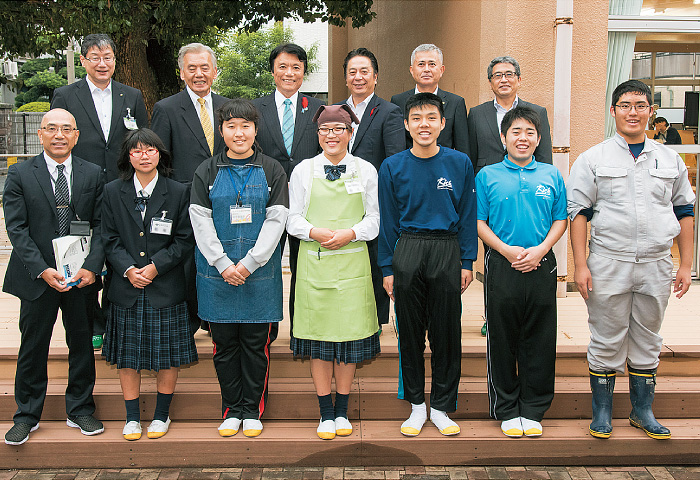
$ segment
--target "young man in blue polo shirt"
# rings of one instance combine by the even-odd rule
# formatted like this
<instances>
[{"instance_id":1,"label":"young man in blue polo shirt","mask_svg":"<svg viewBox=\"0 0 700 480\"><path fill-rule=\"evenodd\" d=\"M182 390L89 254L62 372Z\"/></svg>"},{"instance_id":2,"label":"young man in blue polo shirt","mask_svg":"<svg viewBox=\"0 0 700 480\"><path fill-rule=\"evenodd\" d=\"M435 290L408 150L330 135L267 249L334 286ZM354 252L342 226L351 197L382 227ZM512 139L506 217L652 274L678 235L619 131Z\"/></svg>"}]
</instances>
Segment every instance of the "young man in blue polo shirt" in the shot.
<instances>
[{"instance_id":1,"label":"young man in blue polo shirt","mask_svg":"<svg viewBox=\"0 0 700 480\"><path fill-rule=\"evenodd\" d=\"M418 435L427 419L424 389L425 384L424 355L426 329L432 352L431 361L432 374L430 419L443 435L453 435L461 432L459 427L446 413L455 411L461 370L461 295L472 280L472 264L477 255L476 204L472 163L466 154L437 145L437 139L445 124L442 100L432 93L420 93L408 98L405 105L404 124L413 139L413 147L388 158L382 163L379 173L380 230L378 263L384 276L383 285L388 295L395 301L400 353L399 397L412 403L412 414L401 426L401 432L408 436Z\"/></svg>"},{"instance_id":2,"label":"young man in blue polo shirt","mask_svg":"<svg viewBox=\"0 0 700 480\"><path fill-rule=\"evenodd\" d=\"M551 249L566 230L566 193L564 181L559 171L552 165L536 162L533 154L540 141L540 118L534 110L526 106L519 106L506 113L501 125L501 139L506 146L507 154L501 163L484 167L476 177L477 205L477 226L479 236L489 248L485 256L488 382L490 416L502 421L501 427L504 434L511 437L542 435L541 421L553 398L554 390L556 347L556 260Z\"/></svg>"}]
</instances>

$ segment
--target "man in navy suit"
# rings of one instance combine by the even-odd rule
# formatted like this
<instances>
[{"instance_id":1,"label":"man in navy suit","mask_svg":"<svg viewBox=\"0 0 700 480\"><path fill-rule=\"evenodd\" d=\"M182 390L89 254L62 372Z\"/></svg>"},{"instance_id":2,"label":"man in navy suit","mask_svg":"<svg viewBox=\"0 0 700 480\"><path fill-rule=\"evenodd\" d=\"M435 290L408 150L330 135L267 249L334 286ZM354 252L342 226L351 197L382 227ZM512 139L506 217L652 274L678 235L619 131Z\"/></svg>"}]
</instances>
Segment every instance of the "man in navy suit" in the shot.
<instances>
[{"instance_id":1,"label":"man in navy suit","mask_svg":"<svg viewBox=\"0 0 700 480\"><path fill-rule=\"evenodd\" d=\"M80 60L87 73L86 78L55 90L52 99L51 108L62 108L70 112L75 119L81 137L73 150L74 154L99 166L105 175L106 183L118 177L117 160L123 138L128 131L148 125L148 118L141 91L112 80L116 63L114 43L108 34L88 34L82 42ZM102 310L96 297L101 283L99 277L97 284L91 288L93 292L89 299L88 315L93 326L93 347L99 349L102 345L108 302L104 301Z\"/></svg>"},{"instance_id":2,"label":"man in navy suit","mask_svg":"<svg viewBox=\"0 0 700 480\"><path fill-rule=\"evenodd\" d=\"M399 107L377 96L374 92L377 84L379 67L375 54L363 47L350 51L344 61L344 72L347 86L351 94L346 101L360 121L359 125L353 124L353 135L349 144L350 153L371 163L378 171L384 159L406 149L405 129L403 123L403 114ZM377 239L367 242L369 252L373 283L379 324L388 324L390 300L383 287L383 278L381 270L377 264L378 243Z\"/></svg>"},{"instance_id":3,"label":"man in navy suit","mask_svg":"<svg viewBox=\"0 0 700 480\"><path fill-rule=\"evenodd\" d=\"M104 177L98 166L71 154L79 136L74 117L65 109L53 109L44 115L38 133L44 152L33 158L9 168L3 196L6 229L13 247L2 290L21 299L19 325L21 340L17 361L14 392L18 409L13 418L14 424L5 437L5 443L18 446L27 440L30 432L38 428L47 389L47 362L52 331L60 307L69 351L69 372L66 399L67 425L80 429L84 435L98 434L104 430L102 423L93 417L95 406L92 394L95 380L95 368L87 310L85 288L94 283L103 266L104 256L100 235L100 212ZM74 222L87 222L92 230L90 252L79 270L70 278L57 270L52 243L53 239L69 234L72 228L79 226Z\"/></svg>"},{"instance_id":4,"label":"man in navy suit","mask_svg":"<svg viewBox=\"0 0 700 480\"><path fill-rule=\"evenodd\" d=\"M438 83L444 73L443 54L440 48L433 44L422 44L415 48L411 55L411 65L409 69L416 83L415 88L393 96L390 101L399 106L403 114L407 99L414 94L426 92L433 93L442 99L446 123L438 138L438 144L442 146L460 151L469 155L469 141L466 104L464 98L455 94L440 89ZM406 148L412 148L413 140L406 130Z\"/></svg>"}]
</instances>

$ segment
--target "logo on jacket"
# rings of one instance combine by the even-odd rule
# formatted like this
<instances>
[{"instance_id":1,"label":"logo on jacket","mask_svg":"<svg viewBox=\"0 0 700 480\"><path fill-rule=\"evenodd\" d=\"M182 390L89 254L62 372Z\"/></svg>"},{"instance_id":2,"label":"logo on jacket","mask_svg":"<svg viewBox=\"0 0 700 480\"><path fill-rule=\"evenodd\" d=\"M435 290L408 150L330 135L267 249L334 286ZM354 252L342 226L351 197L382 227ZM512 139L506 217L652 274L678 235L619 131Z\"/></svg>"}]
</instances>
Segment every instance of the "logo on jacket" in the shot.
<instances>
[{"instance_id":1,"label":"logo on jacket","mask_svg":"<svg viewBox=\"0 0 700 480\"><path fill-rule=\"evenodd\" d=\"M543 185L538 185L535 192L535 195L538 196L545 198L549 198L551 195L551 188Z\"/></svg>"},{"instance_id":2,"label":"logo on jacket","mask_svg":"<svg viewBox=\"0 0 700 480\"><path fill-rule=\"evenodd\" d=\"M448 190L452 191L453 190L451 181L450 181L443 177L442 177L437 180L437 189L440 190Z\"/></svg>"}]
</instances>

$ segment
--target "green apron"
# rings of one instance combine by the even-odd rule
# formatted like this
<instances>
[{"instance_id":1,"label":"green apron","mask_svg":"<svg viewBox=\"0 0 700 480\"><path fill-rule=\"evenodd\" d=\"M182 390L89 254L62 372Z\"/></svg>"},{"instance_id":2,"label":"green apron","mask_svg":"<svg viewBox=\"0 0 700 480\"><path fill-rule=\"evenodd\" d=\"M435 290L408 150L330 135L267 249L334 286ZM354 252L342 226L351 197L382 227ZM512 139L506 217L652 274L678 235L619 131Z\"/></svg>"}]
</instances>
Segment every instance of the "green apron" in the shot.
<instances>
[{"instance_id":1,"label":"green apron","mask_svg":"<svg viewBox=\"0 0 700 480\"><path fill-rule=\"evenodd\" d=\"M301 241L298 255L293 326L293 334L295 338L337 342L357 340L369 337L379 331L367 244L361 241L352 242L337 250L328 250L313 241ZM307 194L305 218L313 225L334 230L350 228L361 220L365 215L363 193L347 194L344 178L332 182L324 178L314 178L314 166L311 167L311 191ZM361 175L359 165L355 159L357 176Z\"/></svg>"}]
</instances>

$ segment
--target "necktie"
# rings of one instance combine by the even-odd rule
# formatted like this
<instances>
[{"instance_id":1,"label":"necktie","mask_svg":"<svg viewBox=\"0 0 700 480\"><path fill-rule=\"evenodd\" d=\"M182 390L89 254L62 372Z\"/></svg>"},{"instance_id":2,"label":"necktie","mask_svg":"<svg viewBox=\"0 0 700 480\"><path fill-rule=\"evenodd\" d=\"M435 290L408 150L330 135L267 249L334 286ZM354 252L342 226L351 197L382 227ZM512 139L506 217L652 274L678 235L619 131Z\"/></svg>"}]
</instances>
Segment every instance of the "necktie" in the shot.
<instances>
[{"instance_id":1,"label":"necktie","mask_svg":"<svg viewBox=\"0 0 700 480\"><path fill-rule=\"evenodd\" d=\"M214 141L214 132L210 117L207 110L205 106L205 99L201 98L196 99L200 105L200 119L201 123L211 155L213 155Z\"/></svg>"},{"instance_id":2,"label":"necktie","mask_svg":"<svg viewBox=\"0 0 700 480\"><path fill-rule=\"evenodd\" d=\"M326 175L326 179L330 181L334 181L339 179L342 173L346 173L346 165L324 165L324 171Z\"/></svg>"},{"instance_id":3,"label":"necktie","mask_svg":"<svg viewBox=\"0 0 700 480\"><path fill-rule=\"evenodd\" d=\"M65 165L57 165L57 178L55 184L55 195L57 211L57 215L59 224L59 235L64 236L69 233L70 217L70 211L69 206L70 196L68 184L67 180L64 174Z\"/></svg>"},{"instance_id":4,"label":"necktie","mask_svg":"<svg viewBox=\"0 0 700 480\"><path fill-rule=\"evenodd\" d=\"M294 132L294 119L291 108L291 100L287 98L283 101L285 106L283 114L283 122L282 129L284 144L287 151L288 155L291 155L291 151L293 142Z\"/></svg>"},{"instance_id":5,"label":"necktie","mask_svg":"<svg viewBox=\"0 0 700 480\"><path fill-rule=\"evenodd\" d=\"M141 212L145 212L148 201L150 197L146 195L145 194L143 190L139 191L140 195L135 198L134 201L136 205L136 210Z\"/></svg>"}]
</instances>

